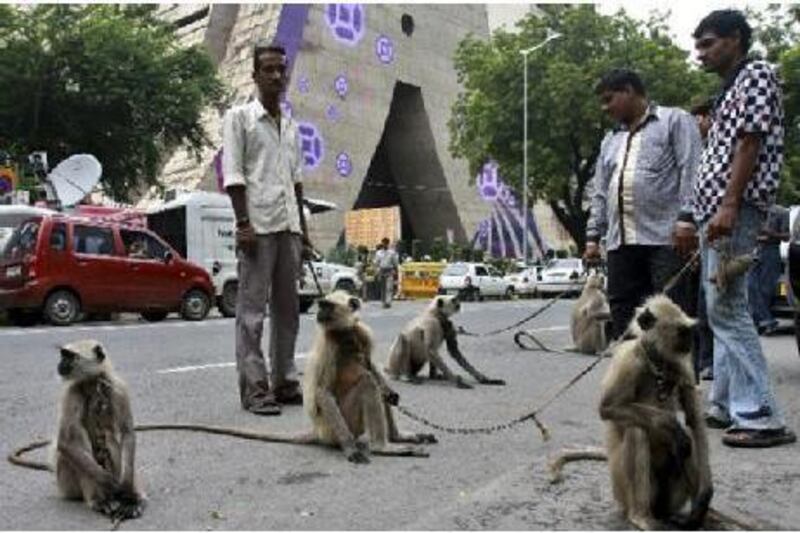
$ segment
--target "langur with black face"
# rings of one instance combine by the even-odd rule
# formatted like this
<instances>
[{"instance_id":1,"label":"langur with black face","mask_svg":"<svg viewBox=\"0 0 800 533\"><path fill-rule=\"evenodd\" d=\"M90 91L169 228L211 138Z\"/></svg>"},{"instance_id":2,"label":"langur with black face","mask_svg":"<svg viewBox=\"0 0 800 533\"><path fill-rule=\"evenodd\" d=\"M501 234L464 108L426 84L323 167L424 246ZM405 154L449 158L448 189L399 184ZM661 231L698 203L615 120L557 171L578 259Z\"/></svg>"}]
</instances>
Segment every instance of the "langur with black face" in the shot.
<instances>
[{"instance_id":1,"label":"langur with black face","mask_svg":"<svg viewBox=\"0 0 800 533\"><path fill-rule=\"evenodd\" d=\"M614 347L611 363L602 382L602 397L599 412L607 427L606 452L591 449L565 452L550 465L555 482L560 478L560 468L568 461L584 459L608 459L614 496L630 523L641 529L656 529L672 524L693 528L701 526L708 511L713 492L705 423L695 382L691 356L693 320L664 294L650 297L637 312L628 329L628 338ZM691 506L688 515L679 514L687 503ZM684 423L678 416L682 411Z\"/></svg>"},{"instance_id":2,"label":"langur with black face","mask_svg":"<svg viewBox=\"0 0 800 533\"><path fill-rule=\"evenodd\" d=\"M486 376L470 364L460 351L457 340L457 331L449 317L460 310L460 302L456 296L436 296L422 314L411 321L398 336L391 348L389 359L385 371L394 379L401 379L416 383L421 379L416 375L428 363L430 379L438 379L442 376L460 388L473 388L470 384L451 371L439 354L439 350L444 342L448 351L455 361L480 383L488 385L505 385L505 380L493 379Z\"/></svg>"}]
</instances>

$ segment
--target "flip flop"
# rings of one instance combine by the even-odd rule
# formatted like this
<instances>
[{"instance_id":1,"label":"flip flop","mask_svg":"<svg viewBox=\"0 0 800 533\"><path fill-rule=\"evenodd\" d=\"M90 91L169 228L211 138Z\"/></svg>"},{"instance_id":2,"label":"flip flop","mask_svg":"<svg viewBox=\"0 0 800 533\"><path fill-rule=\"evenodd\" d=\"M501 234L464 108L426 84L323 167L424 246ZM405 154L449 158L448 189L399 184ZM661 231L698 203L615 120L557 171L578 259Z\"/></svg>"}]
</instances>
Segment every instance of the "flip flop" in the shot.
<instances>
[{"instance_id":1,"label":"flip flop","mask_svg":"<svg viewBox=\"0 0 800 533\"><path fill-rule=\"evenodd\" d=\"M796 437L795 433L785 428L770 430L755 430L741 429L729 430L722 438L723 444L733 447L752 448L763 448L789 444L796 442Z\"/></svg>"},{"instance_id":2,"label":"flip flop","mask_svg":"<svg viewBox=\"0 0 800 533\"><path fill-rule=\"evenodd\" d=\"M274 416L281 415L282 411L280 405L274 402L267 401L257 405L252 405L246 408L247 411L257 415L268 416Z\"/></svg>"}]
</instances>

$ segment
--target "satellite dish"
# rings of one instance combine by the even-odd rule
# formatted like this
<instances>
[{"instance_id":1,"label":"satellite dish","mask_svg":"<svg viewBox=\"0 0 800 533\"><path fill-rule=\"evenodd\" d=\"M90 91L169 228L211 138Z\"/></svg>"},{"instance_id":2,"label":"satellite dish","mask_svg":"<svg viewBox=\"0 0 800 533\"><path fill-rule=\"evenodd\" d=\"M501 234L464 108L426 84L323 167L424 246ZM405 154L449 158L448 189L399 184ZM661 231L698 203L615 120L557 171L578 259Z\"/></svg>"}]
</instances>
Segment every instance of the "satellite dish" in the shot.
<instances>
[{"instance_id":1,"label":"satellite dish","mask_svg":"<svg viewBox=\"0 0 800 533\"><path fill-rule=\"evenodd\" d=\"M92 154L77 154L67 158L58 164L47 177L54 189L56 196L64 207L73 206L89 194L98 182L102 174L102 167L100 163Z\"/></svg>"}]
</instances>

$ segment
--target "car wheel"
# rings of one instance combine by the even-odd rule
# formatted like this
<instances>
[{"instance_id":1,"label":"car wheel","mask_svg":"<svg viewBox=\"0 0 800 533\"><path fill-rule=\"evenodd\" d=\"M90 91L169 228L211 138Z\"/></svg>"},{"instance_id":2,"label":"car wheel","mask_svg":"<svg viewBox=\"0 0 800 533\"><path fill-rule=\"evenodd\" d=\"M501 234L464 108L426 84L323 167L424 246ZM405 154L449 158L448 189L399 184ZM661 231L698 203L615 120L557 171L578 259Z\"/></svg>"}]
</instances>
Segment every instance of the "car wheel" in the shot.
<instances>
[{"instance_id":1,"label":"car wheel","mask_svg":"<svg viewBox=\"0 0 800 533\"><path fill-rule=\"evenodd\" d=\"M167 317L168 313L167 311L157 310L159 311L147 311L140 313L143 319L149 322L158 322L163 320Z\"/></svg>"},{"instance_id":2,"label":"car wheel","mask_svg":"<svg viewBox=\"0 0 800 533\"><path fill-rule=\"evenodd\" d=\"M299 312L303 314L308 312L314 303L314 298L301 298L299 302Z\"/></svg>"},{"instance_id":3,"label":"car wheel","mask_svg":"<svg viewBox=\"0 0 800 533\"><path fill-rule=\"evenodd\" d=\"M221 314L225 317L234 317L236 314L236 304L238 289L238 282L234 281L231 281L225 284L220 299L218 307Z\"/></svg>"},{"instance_id":4,"label":"car wheel","mask_svg":"<svg viewBox=\"0 0 800 533\"><path fill-rule=\"evenodd\" d=\"M515 292L514 287L508 287L505 292L505 298L508 299L513 299L515 295Z\"/></svg>"},{"instance_id":5,"label":"car wheel","mask_svg":"<svg viewBox=\"0 0 800 533\"><path fill-rule=\"evenodd\" d=\"M208 295L203 291L199 289L191 289L184 297L182 302L180 314L185 320L196 321L203 320L207 315L210 309L210 300Z\"/></svg>"},{"instance_id":6,"label":"car wheel","mask_svg":"<svg viewBox=\"0 0 800 533\"><path fill-rule=\"evenodd\" d=\"M15 309L10 309L8 312L8 320L12 325L20 327L30 327L35 325L40 322L42 317L40 312L31 310Z\"/></svg>"},{"instance_id":7,"label":"car wheel","mask_svg":"<svg viewBox=\"0 0 800 533\"><path fill-rule=\"evenodd\" d=\"M44 314L47 320L52 324L58 326L66 326L71 324L76 321L80 314L80 303L76 295L72 292L68 290L59 290L54 292L46 299L44 309Z\"/></svg>"},{"instance_id":8,"label":"car wheel","mask_svg":"<svg viewBox=\"0 0 800 533\"><path fill-rule=\"evenodd\" d=\"M342 290L352 295L356 293L355 284L350 280L344 280L338 281L335 287L336 290Z\"/></svg>"}]
</instances>

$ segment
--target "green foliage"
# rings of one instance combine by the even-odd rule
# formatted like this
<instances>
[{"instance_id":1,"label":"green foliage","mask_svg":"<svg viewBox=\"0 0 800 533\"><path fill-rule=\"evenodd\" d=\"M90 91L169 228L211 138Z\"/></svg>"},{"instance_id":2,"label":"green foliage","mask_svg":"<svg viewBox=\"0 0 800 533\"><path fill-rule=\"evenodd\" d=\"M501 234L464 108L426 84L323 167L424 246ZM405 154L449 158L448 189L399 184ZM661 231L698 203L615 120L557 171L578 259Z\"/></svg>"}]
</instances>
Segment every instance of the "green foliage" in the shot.
<instances>
[{"instance_id":1,"label":"green foliage","mask_svg":"<svg viewBox=\"0 0 800 533\"><path fill-rule=\"evenodd\" d=\"M594 85L603 73L614 67L634 68L642 75L652 100L663 105L685 107L712 94L717 83L715 78L690 67L685 52L676 46L667 35L661 16L644 23L633 20L622 12L612 17L597 14L590 4L557 10L557 14L538 18L532 14L519 23L520 34L497 32L489 42L468 36L460 45L455 56L455 67L464 88L453 107L450 123L451 153L469 161L472 176L489 157L498 160L504 180L518 192L523 189L523 58L519 51L544 40L548 26L564 36L528 55L528 142L530 201L533 197L546 200L582 251L589 205L585 201L587 183L592 175L602 137L611 124L602 112L594 91Z\"/></svg>"},{"instance_id":2,"label":"green foliage","mask_svg":"<svg viewBox=\"0 0 800 533\"><path fill-rule=\"evenodd\" d=\"M135 190L155 184L158 170L169 151L185 142L196 155L207 141L201 122L201 111L209 105L221 103L226 94L208 54L199 46L185 48L179 45L171 25L155 17L156 5L40 5L30 8L0 6L0 121L3 126L1 145L15 145L17 158L33 150L47 150L51 165L73 153L93 153L100 161L104 168L102 181L107 193L117 200L127 200Z\"/></svg>"},{"instance_id":3,"label":"green foliage","mask_svg":"<svg viewBox=\"0 0 800 533\"><path fill-rule=\"evenodd\" d=\"M800 204L800 43L800 7L786 9L782 6L773 4L761 11L749 10L747 16L754 29L756 47L762 50L768 60L778 65L783 83L785 119L785 143L784 164L778 198L781 205Z\"/></svg>"}]
</instances>

